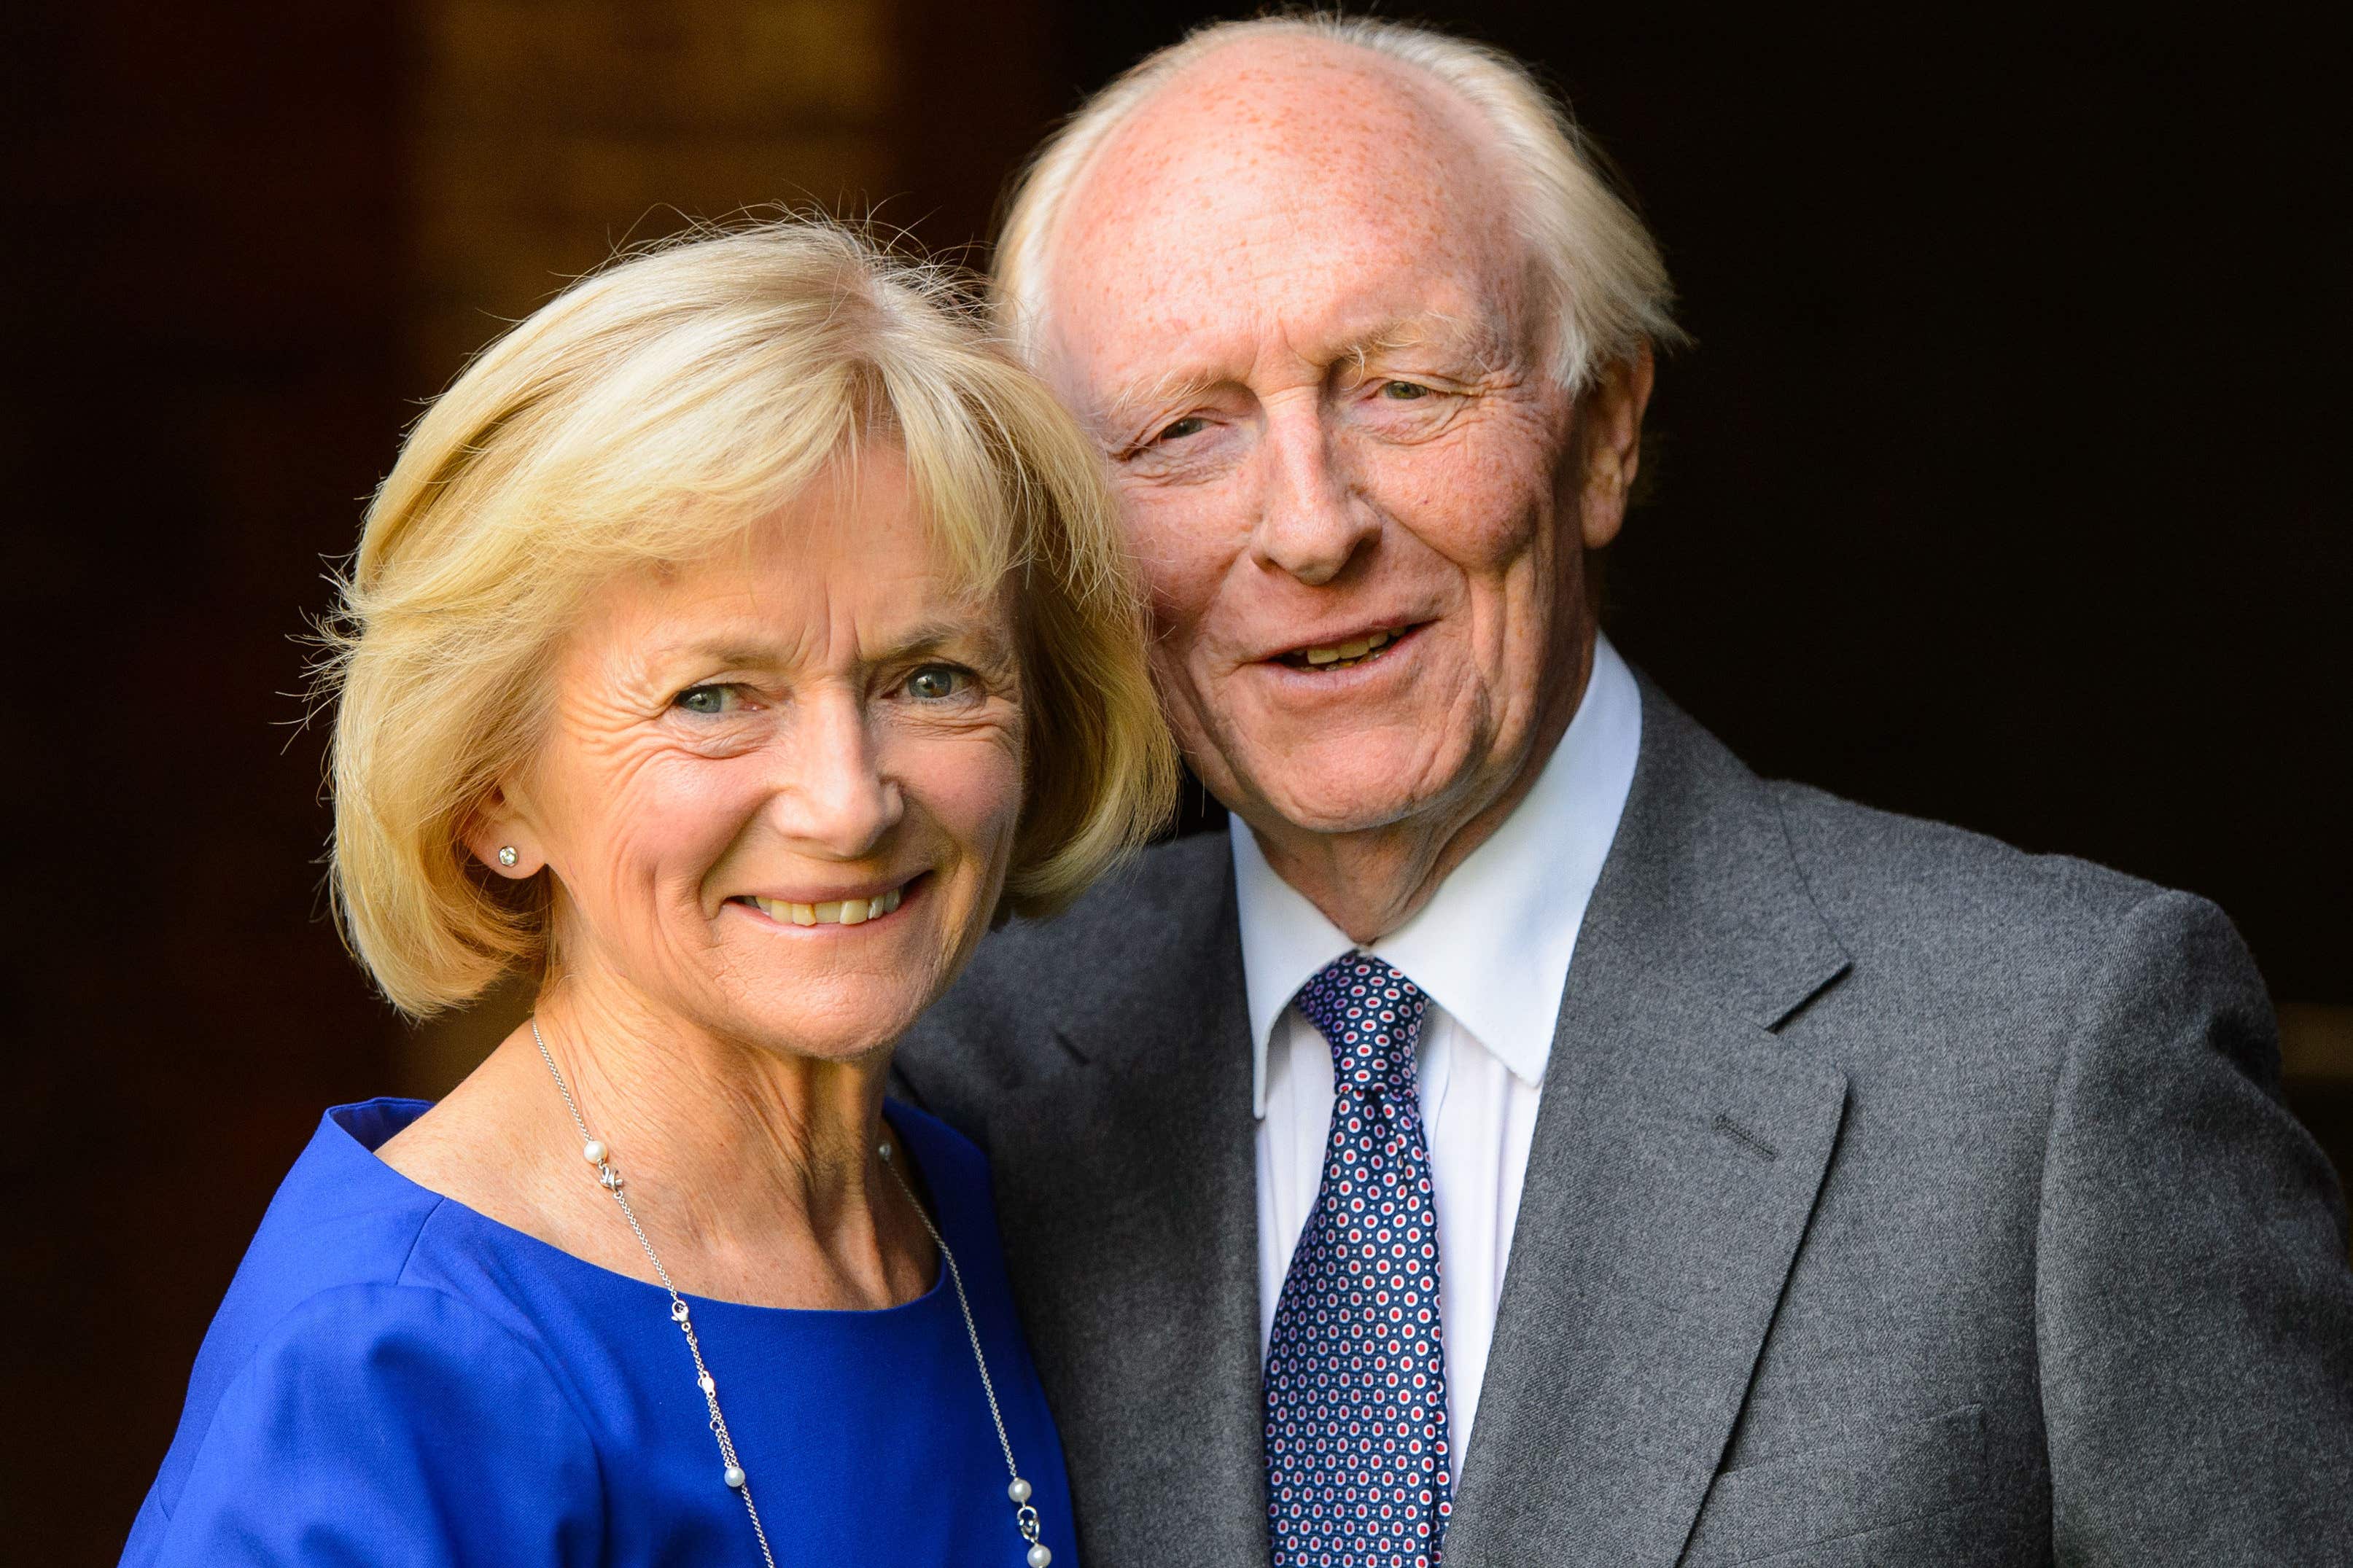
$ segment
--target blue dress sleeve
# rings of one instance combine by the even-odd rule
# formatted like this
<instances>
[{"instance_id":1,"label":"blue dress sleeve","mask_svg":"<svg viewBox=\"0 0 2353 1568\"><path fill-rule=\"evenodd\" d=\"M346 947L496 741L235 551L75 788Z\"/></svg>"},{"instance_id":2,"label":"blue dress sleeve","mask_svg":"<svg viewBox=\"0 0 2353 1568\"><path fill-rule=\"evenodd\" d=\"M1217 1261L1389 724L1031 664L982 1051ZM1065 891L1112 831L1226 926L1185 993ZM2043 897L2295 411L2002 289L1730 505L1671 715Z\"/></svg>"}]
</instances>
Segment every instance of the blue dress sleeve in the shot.
<instances>
[{"instance_id":1,"label":"blue dress sleeve","mask_svg":"<svg viewBox=\"0 0 2353 1568\"><path fill-rule=\"evenodd\" d=\"M545 1362L522 1338L458 1298L429 1288L373 1284L340 1287L311 1297L278 1324L225 1392L169 1510L153 1499L123 1562L132 1568L549 1568L598 1563L604 1533L602 1478L595 1447L576 1408Z\"/></svg>"}]
</instances>

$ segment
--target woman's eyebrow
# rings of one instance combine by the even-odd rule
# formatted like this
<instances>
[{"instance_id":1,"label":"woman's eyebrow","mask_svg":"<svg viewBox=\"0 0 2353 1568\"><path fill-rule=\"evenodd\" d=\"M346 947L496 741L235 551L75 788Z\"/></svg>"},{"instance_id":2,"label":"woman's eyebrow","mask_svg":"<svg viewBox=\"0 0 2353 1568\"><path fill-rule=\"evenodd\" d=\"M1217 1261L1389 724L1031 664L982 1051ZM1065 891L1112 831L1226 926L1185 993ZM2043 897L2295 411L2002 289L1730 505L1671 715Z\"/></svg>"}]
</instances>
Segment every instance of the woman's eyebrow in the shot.
<instances>
[{"instance_id":1,"label":"woman's eyebrow","mask_svg":"<svg viewBox=\"0 0 2353 1568\"><path fill-rule=\"evenodd\" d=\"M691 658L698 662L731 668L763 667L777 662L777 647L731 638L707 639L660 649L666 657Z\"/></svg>"},{"instance_id":2,"label":"woman's eyebrow","mask_svg":"<svg viewBox=\"0 0 2353 1568\"><path fill-rule=\"evenodd\" d=\"M1003 633L990 619L942 618L923 621L898 633L866 655L871 660L886 660L935 651L959 642L978 644L982 653L993 658L1007 658L1010 646ZM659 647L655 651L664 658L681 658L729 668L765 667L793 661L783 642L763 640L737 630Z\"/></svg>"},{"instance_id":3,"label":"woman's eyebrow","mask_svg":"<svg viewBox=\"0 0 2353 1568\"><path fill-rule=\"evenodd\" d=\"M885 643L862 652L860 662L868 665L890 664L954 650L984 666L1000 669L1016 662L1013 644L1000 628L986 622L938 620L912 626ZM650 650L645 672L649 679L662 679L681 662L703 668L751 671L776 669L799 663L781 644L749 641L737 635L682 642Z\"/></svg>"},{"instance_id":4,"label":"woman's eyebrow","mask_svg":"<svg viewBox=\"0 0 2353 1568\"><path fill-rule=\"evenodd\" d=\"M871 656L880 662L943 650L956 643L976 644L981 658L1001 663L1010 658L1011 647L1001 629L990 621L939 620L915 626Z\"/></svg>"}]
</instances>

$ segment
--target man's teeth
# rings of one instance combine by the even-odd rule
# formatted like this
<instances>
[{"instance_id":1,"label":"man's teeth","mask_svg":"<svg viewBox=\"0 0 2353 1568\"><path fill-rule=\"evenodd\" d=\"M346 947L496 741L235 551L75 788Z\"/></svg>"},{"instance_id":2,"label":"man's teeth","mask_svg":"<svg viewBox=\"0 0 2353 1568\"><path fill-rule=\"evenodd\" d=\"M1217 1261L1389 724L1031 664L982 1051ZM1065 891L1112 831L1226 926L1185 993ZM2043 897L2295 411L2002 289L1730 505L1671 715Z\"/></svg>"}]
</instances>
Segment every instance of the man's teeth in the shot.
<instances>
[{"instance_id":1,"label":"man's teeth","mask_svg":"<svg viewBox=\"0 0 2353 1568\"><path fill-rule=\"evenodd\" d=\"M1377 651L1392 640L1392 635L1386 632L1375 632L1363 638L1351 640L1333 647L1307 648L1303 656L1310 665L1319 668L1345 668Z\"/></svg>"},{"instance_id":2,"label":"man's teeth","mask_svg":"<svg viewBox=\"0 0 2353 1568\"><path fill-rule=\"evenodd\" d=\"M854 925L894 912L902 904L903 889L893 889L870 900L851 900L814 903L798 903L751 896L749 901L777 921L802 926L823 924Z\"/></svg>"}]
</instances>

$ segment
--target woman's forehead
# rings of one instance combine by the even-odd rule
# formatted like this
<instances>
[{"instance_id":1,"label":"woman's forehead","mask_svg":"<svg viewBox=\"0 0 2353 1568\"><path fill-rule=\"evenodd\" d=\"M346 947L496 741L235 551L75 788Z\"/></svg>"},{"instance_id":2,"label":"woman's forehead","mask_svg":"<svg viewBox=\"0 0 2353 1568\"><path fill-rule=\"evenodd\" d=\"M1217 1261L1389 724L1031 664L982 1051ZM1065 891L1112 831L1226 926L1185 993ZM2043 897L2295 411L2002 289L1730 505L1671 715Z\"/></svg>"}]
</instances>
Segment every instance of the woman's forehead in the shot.
<instances>
[{"instance_id":1,"label":"woman's forehead","mask_svg":"<svg viewBox=\"0 0 2353 1568\"><path fill-rule=\"evenodd\" d=\"M765 542L741 542L694 562L670 563L664 571L626 574L594 597L571 640L574 649L633 664L696 660L731 667L789 667L815 662L872 661L935 650L995 660L1014 656L1010 586L968 583L944 547L915 553L903 542L877 550L847 548L776 529Z\"/></svg>"}]
</instances>

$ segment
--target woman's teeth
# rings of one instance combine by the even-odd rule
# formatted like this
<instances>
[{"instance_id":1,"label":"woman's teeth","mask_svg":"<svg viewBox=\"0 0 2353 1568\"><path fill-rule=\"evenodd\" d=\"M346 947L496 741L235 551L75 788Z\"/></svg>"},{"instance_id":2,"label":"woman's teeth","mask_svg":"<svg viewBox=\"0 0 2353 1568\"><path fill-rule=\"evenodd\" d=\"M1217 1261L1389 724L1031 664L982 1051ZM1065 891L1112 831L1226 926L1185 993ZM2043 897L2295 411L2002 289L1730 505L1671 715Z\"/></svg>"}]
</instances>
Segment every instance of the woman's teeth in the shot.
<instances>
[{"instance_id":1,"label":"woman's teeth","mask_svg":"<svg viewBox=\"0 0 2353 1568\"><path fill-rule=\"evenodd\" d=\"M856 925L892 913L901 906L904 888L892 889L870 900L856 899L814 903L798 903L751 896L747 900L769 917L781 922L802 926L823 924Z\"/></svg>"},{"instance_id":2,"label":"woman's teeth","mask_svg":"<svg viewBox=\"0 0 2353 1568\"><path fill-rule=\"evenodd\" d=\"M1345 668L1363 660L1393 640L1393 634L1382 631L1329 647L1311 647L1290 657L1286 662L1296 664L1303 660L1309 667L1320 669Z\"/></svg>"}]
</instances>

